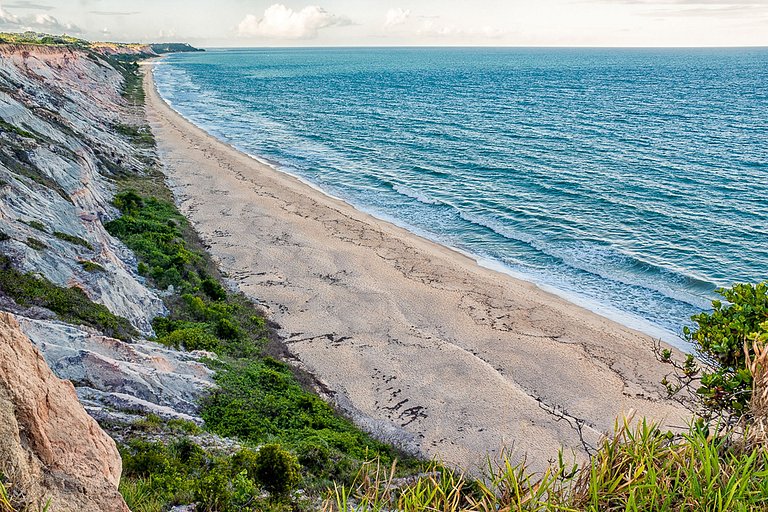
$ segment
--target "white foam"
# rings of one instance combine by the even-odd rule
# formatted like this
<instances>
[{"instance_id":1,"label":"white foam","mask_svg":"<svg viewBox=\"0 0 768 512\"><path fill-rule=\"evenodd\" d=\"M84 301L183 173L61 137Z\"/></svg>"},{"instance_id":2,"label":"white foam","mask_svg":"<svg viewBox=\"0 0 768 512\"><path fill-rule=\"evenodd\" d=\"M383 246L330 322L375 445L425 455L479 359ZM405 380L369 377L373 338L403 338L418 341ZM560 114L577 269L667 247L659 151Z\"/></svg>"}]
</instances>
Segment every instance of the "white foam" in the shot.
<instances>
[{"instance_id":1,"label":"white foam","mask_svg":"<svg viewBox=\"0 0 768 512\"><path fill-rule=\"evenodd\" d=\"M495 260L479 257L465 253L477 261L478 265L534 284L541 289L615 322L648 335L656 339L660 339L669 344L683 351L690 352L693 347L676 333L653 323L643 318L621 310L613 306L602 303L578 293L561 289L533 278L528 275L518 272Z\"/></svg>"}]
</instances>

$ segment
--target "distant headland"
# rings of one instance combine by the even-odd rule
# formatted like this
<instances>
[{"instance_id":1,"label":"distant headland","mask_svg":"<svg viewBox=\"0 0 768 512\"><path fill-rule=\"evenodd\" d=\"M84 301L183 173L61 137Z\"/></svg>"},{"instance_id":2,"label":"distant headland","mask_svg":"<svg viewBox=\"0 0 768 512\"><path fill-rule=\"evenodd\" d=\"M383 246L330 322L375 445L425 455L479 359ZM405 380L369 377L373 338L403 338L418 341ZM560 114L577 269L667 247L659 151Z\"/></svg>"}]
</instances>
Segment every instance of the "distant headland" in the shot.
<instances>
[{"instance_id":1,"label":"distant headland","mask_svg":"<svg viewBox=\"0 0 768 512\"><path fill-rule=\"evenodd\" d=\"M176 42L164 43L131 43L109 42L94 42L66 35L54 35L30 31L16 33L6 32L0 33L0 44L15 44L70 47L72 48L97 50L101 53L112 54L130 54L139 57L150 57L168 53L191 52L202 52L206 50L193 47L187 43Z\"/></svg>"}]
</instances>

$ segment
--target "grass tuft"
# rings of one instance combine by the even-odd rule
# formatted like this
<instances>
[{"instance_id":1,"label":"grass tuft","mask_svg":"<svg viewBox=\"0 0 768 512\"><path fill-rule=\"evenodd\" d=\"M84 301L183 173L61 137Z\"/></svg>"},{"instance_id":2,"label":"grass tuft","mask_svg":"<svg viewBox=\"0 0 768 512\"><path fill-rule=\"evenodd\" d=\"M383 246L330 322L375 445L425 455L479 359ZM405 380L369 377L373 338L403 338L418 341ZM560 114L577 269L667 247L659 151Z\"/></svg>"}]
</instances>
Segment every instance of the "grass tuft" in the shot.
<instances>
[{"instance_id":1,"label":"grass tuft","mask_svg":"<svg viewBox=\"0 0 768 512\"><path fill-rule=\"evenodd\" d=\"M105 268L99 264L91 261L84 260L77 261L85 271L90 272L106 272Z\"/></svg>"},{"instance_id":2,"label":"grass tuft","mask_svg":"<svg viewBox=\"0 0 768 512\"><path fill-rule=\"evenodd\" d=\"M540 475L527 470L524 462L514 462L505 457L499 464L490 464L481 479L473 480L458 472L435 466L422 476L409 481L395 479L393 468L375 461L364 465L351 486L333 485L323 506L324 512L419 511L463 512L509 511L526 512L553 511L586 512L657 512L676 511L699 512L760 511L768 510L768 452L765 447L746 449L736 435L713 436L699 425L693 425L685 435L676 436L644 421L634 426L624 423L616 426L613 435L603 441L592 461L581 467L569 467L559 462Z\"/></svg>"},{"instance_id":3,"label":"grass tuft","mask_svg":"<svg viewBox=\"0 0 768 512\"><path fill-rule=\"evenodd\" d=\"M31 237L27 237L25 244L26 243L30 248L40 251L38 250L43 250L48 248L48 245L41 241L35 238Z\"/></svg>"},{"instance_id":4,"label":"grass tuft","mask_svg":"<svg viewBox=\"0 0 768 512\"><path fill-rule=\"evenodd\" d=\"M93 250L93 246L86 240L80 237L57 231L52 234L57 238L68 242L77 245L84 247L90 250Z\"/></svg>"},{"instance_id":5,"label":"grass tuft","mask_svg":"<svg viewBox=\"0 0 768 512\"><path fill-rule=\"evenodd\" d=\"M37 220L32 220L30 221L24 222L24 223L37 230L47 233L47 229L45 225L41 222Z\"/></svg>"}]
</instances>

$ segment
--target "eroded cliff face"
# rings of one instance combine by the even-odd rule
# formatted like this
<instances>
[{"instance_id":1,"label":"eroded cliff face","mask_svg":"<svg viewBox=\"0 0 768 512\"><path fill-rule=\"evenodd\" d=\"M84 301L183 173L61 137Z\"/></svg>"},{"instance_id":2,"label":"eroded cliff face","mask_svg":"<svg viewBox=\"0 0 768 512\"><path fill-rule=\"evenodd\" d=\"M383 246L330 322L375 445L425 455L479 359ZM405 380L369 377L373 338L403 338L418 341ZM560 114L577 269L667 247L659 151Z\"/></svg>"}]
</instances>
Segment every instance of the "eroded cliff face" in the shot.
<instances>
[{"instance_id":1,"label":"eroded cliff face","mask_svg":"<svg viewBox=\"0 0 768 512\"><path fill-rule=\"evenodd\" d=\"M70 382L55 377L39 352L24 333L12 315L0 312L0 471L12 483L11 492L14 497L35 507L41 507L47 503L51 511L78 512L128 511L127 507L117 490L121 471L121 460L114 442L85 411L78 401L74 388Z\"/></svg>"},{"instance_id":2,"label":"eroded cliff face","mask_svg":"<svg viewBox=\"0 0 768 512\"><path fill-rule=\"evenodd\" d=\"M140 141L143 113L124 92L124 78L111 50L105 54L61 47L0 45L0 254L10 258L14 266L26 272L34 272L60 286L81 288L92 301L105 305L113 314L126 318L144 336L152 335L151 319L167 312L159 295L144 284L132 252L107 232L103 224L119 215L110 202L116 190L115 179L130 173L139 173L155 163L154 149ZM198 421L196 401L212 386L212 372L198 361L203 354L178 353L156 344L139 340L129 343L104 336L90 328L59 323L52 312L38 308L22 307L0 293L0 308L13 312L56 374L75 383L79 396L92 415L102 420L129 421L137 413Z\"/></svg>"},{"instance_id":3,"label":"eroded cliff face","mask_svg":"<svg viewBox=\"0 0 768 512\"><path fill-rule=\"evenodd\" d=\"M128 319L144 334L151 334L150 320L165 311L159 297L144 286L135 272L135 262L129 251L105 231L103 222L117 215L109 203L115 188L108 179L123 170L142 169L141 155L115 132L116 127L130 125L133 115L120 93L123 76L97 57L65 48L30 47L4 47L0 44L0 115L4 124L0 140L0 229L10 238L0 243L0 251L9 256L25 271L39 272L55 283L64 286L79 285L94 302L105 304L113 313ZM104 272L88 271L82 262L97 263ZM76 244L62 238L62 234L83 240ZM42 248L29 240L38 240L48 248Z\"/></svg>"},{"instance_id":4,"label":"eroded cliff face","mask_svg":"<svg viewBox=\"0 0 768 512\"><path fill-rule=\"evenodd\" d=\"M144 338L152 336L151 319L167 313L160 293L149 288L138 272L133 253L108 233L103 224L119 215L111 205L118 178L152 168L156 159L152 146L141 142L143 113L125 93L125 76L112 51L87 51L60 47L0 45L0 253L16 269L37 274L59 286L80 288L91 301L105 305L113 314L126 318ZM212 354L178 352L144 339L122 341L106 336L91 327L65 324L50 310L17 302L0 292L0 333L0 471L34 508L50 500L52 511L127 511L117 489L122 465L113 440L100 429L94 418L115 428L109 432L119 438L122 425L128 425L147 414L200 422L197 402L213 386L212 373L199 359Z\"/></svg>"}]
</instances>

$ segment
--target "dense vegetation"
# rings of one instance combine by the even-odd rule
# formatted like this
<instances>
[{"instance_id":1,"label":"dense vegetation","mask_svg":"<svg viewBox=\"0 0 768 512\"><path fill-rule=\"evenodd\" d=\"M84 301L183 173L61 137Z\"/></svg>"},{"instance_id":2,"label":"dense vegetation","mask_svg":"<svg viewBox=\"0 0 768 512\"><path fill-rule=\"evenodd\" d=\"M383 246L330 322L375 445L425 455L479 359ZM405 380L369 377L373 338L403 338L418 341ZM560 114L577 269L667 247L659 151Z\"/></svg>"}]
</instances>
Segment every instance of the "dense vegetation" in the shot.
<instances>
[{"instance_id":1,"label":"dense vegetation","mask_svg":"<svg viewBox=\"0 0 768 512\"><path fill-rule=\"evenodd\" d=\"M257 512L291 510L288 501L290 492L298 485L301 477L299 464L295 456L276 444L267 445L256 451L244 447L232 454L204 450L188 438L180 438L168 444L159 442L147 442L137 438L121 449L124 476L120 488L132 512L149 512L162 510L170 504L179 503L197 503L199 510Z\"/></svg>"}]
</instances>

